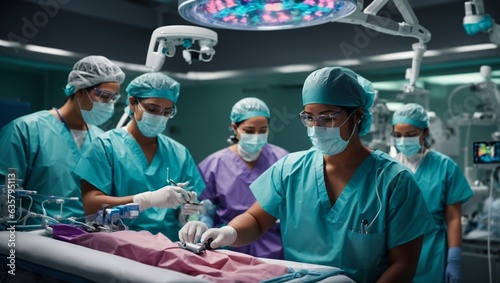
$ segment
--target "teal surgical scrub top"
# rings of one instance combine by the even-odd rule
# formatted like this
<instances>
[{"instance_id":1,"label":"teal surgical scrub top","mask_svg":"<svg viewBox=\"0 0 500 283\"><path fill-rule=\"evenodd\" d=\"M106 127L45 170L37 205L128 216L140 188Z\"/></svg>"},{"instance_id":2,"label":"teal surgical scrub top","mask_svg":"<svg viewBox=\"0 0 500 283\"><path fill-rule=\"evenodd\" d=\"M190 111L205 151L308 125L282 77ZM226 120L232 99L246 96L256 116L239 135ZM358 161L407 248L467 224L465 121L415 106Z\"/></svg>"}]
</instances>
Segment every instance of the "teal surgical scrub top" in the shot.
<instances>
[{"instance_id":1,"label":"teal surgical scrub top","mask_svg":"<svg viewBox=\"0 0 500 283\"><path fill-rule=\"evenodd\" d=\"M199 195L205 188L204 182L190 153L184 146L172 139L162 134L158 135L158 149L150 164L136 140L131 136L124 127L106 132L93 142L89 149L85 151L82 157L75 168L74 173L104 193L111 196L129 196L148 191L154 191L167 185L167 169L169 174L168 178L178 183L189 181L189 185L186 189L195 192ZM132 230L147 230L154 234L161 232L173 241L178 241L178 232L181 227L178 222L175 209L152 207L141 212L138 218L124 221Z\"/></svg>"},{"instance_id":2,"label":"teal surgical scrub top","mask_svg":"<svg viewBox=\"0 0 500 283\"><path fill-rule=\"evenodd\" d=\"M448 247L447 242L447 230L445 214L446 206L465 202L472 197L473 193L463 173L453 160L446 156L438 152L430 150L426 155L414 175L421 189L424 198L436 224L438 229L431 233L425 235L418 267L414 282L443 282L446 265Z\"/></svg>"},{"instance_id":3,"label":"teal surgical scrub top","mask_svg":"<svg viewBox=\"0 0 500 283\"><path fill-rule=\"evenodd\" d=\"M38 192L33 197L33 203L30 210L39 214L43 213L42 202L48 199L49 195L60 197L77 197L79 200L65 200L62 214L62 218L75 217L83 217L83 208L81 200L80 180L71 173L83 151L90 146L91 141L104 131L95 126L88 125L88 130L81 151L77 146L70 131L66 128L65 124L48 111L44 110L18 118L5 126L0 132L0 147L3 151L0 155L0 179L4 178L9 168L18 168L18 178L23 179L22 186L25 190L30 190ZM56 217L60 215L60 204L46 202L44 206L49 217ZM22 197L22 206L27 209L30 202L28 198ZM40 219L28 218L27 224L40 224Z\"/></svg>"},{"instance_id":4,"label":"teal surgical scrub top","mask_svg":"<svg viewBox=\"0 0 500 283\"><path fill-rule=\"evenodd\" d=\"M379 151L373 151L360 165L332 207L325 187L324 160L321 152L313 148L308 151L297 152L288 155L273 165L251 185L251 189L259 203L265 211L280 220L285 259L294 261L334 266L345 270L347 275L357 282L375 282L388 267L388 250L406 243L434 229L433 221L411 172L402 165L394 161L386 154Z\"/></svg>"}]
</instances>

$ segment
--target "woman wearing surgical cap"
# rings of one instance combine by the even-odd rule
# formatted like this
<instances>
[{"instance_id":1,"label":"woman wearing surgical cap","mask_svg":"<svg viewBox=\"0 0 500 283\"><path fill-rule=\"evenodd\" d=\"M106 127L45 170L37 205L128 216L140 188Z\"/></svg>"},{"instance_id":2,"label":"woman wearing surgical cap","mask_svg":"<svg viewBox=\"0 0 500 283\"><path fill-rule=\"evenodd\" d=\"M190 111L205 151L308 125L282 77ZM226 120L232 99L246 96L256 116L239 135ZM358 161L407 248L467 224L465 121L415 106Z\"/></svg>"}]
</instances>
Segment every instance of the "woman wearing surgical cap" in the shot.
<instances>
[{"instance_id":1,"label":"woman wearing surgical cap","mask_svg":"<svg viewBox=\"0 0 500 283\"><path fill-rule=\"evenodd\" d=\"M36 191L30 210L39 214L43 213L42 203L51 195L65 199L64 208L61 216L59 204L52 203L44 204L46 214L51 217L78 217L83 216L82 202L80 200L80 182L73 177L71 172L82 153L103 131L96 126L105 122L113 115L115 103L119 97L120 85L124 80L125 75L119 67L103 56L88 56L78 61L74 66L68 77L68 82L65 89L67 99L63 107L45 110L21 117L11 122L0 131L0 145L2 152L0 159L0 179L6 176L8 168L18 168L18 178L23 180L22 187L27 190ZM40 219L28 218L27 223L40 223ZM26 209L30 206L30 202L24 197L23 205Z\"/></svg>"},{"instance_id":2,"label":"woman wearing surgical cap","mask_svg":"<svg viewBox=\"0 0 500 283\"><path fill-rule=\"evenodd\" d=\"M374 97L371 83L349 69L338 67L331 67L318 70L309 75L304 84L302 93L303 111L299 114L313 145L309 150L289 154L273 165L249 186L257 200L246 212L235 218L225 227L207 230L201 237L202 244L212 238L211 248L223 246L243 246L253 242L280 218L281 229L285 260L332 266L343 269L348 276L357 282L411 282L417 267L423 236L428 231L433 228L432 220L417 184L410 171L383 152L369 149L362 144L360 137L369 131L372 117L370 111Z\"/></svg>"},{"instance_id":3,"label":"woman wearing surgical cap","mask_svg":"<svg viewBox=\"0 0 500 283\"><path fill-rule=\"evenodd\" d=\"M425 235L417 271L414 282L460 282L461 270L460 264L461 258L461 243L462 239L461 216L461 205L474 195L464 175L454 161L445 155L429 149L429 144L425 141L429 134L429 119L424 108L420 104L410 103L399 108L394 114L392 119L394 143L399 152L395 158L406 165L414 174L438 229Z\"/></svg>"},{"instance_id":4,"label":"woman wearing surgical cap","mask_svg":"<svg viewBox=\"0 0 500 283\"><path fill-rule=\"evenodd\" d=\"M217 206L214 224L216 228L224 226L236 216L244 212L255 202L255 198L249 188L251 183L274 163L288 153L282 148L268 143L270 111L262 100L251 97L240 100L233 106L230 117L232 130L235 134L229 139L237 143L214 153L201 162L198 166L207 186L204 192L200 195L199 199L207 199ZM232 250L259 257L279 259L283 259L283 250L279 228L279 224L275 223L260 239L247 246L231 248ZM181 240L189 242L197 242L201 234L209 228L202 222L192 221L181 229L179 236Z\"/></svg>"},{"instance_id":5,"label":"woman wearing surgical cap","mask_svg":"<svg viewBox=\"0 0 500 283\"><path fill-rule=\"evenodd\" d=\"M132 119L125 127L106 132L93 142L91 146L84 154L74 169L74 173L81 178L83 203L85 215L94 214L101 209L103 204L114 206L131 203L139 204L140 213L138 218L124 221L131 230L147 230L154 234L161 232L173 241L177 240L180 225L177 220L175 209L180 205L196 198L196 193L200 193L205 186L191 155L183 145L162 134L169 119L173 118L177 110L176 106L180 89L179 83L162 73L156 72L143 74L131 81L127 88L129 109L127 110Z\"/></svg>"}]
</instances>

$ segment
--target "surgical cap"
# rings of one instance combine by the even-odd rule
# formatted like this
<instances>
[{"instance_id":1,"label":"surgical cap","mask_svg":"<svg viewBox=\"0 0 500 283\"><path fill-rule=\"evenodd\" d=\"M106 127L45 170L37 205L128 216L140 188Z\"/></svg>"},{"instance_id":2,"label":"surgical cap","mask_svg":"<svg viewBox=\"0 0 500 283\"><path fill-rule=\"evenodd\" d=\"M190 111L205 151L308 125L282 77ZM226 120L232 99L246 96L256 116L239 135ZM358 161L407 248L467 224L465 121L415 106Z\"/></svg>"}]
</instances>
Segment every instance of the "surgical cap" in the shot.
<instances>
[{"instance_id":1,"label":"surgical cap","mask_svg":"<svg viewBox=\"0 0 500 283\"><path fill-rule=\"evenodd\" d=\"M414 103L410 103L402 106L396 110L393 116L392 121L392 125L399 124L409 124L416 127L421 129L425 129L429 127L429 118L425 110L421 105Z\"/></svg>"},{"instance_id":2,"label":"surgical cap","mask_svg":"<svg viewBox=\"0 0 500 283\"><path fill-rule=\"evenodd\" d=\"M83 89L103 83L108 82L115 82L119 84L124 83L125 75L121 69L115 64L105 57L101 56L87 56L77 62L74 66L68 77L68 82L65 88L65 92L66 96L72 96L78 89Z\"/></svg>"},{"instance_id":3,"label":"surgical cap","mask_svg":"<svg viewBox=\"0 0 500 283\"><path fill-rule=\"evenodd\" d=\"M130 82L126 89L129 98L131 96L138 98L163 98L168 99L176 103L178 99L180 90L180 84L176 81L168 76L162 73L158 72L153 72L149 73L146 73L139 76ZM128 105L128 98L127 103Z\"/></svg>"},{"instance_id":4,"label":"surgical cap","mask_svg":"<svg viewBox=\"0 0 500 283\"><path fill-rule=\"evenodd\" d=\"M262 116L270 119L270 112L266 104L262 100L252 97L248 97L250 98L245 98L237 102L233 107L230 116L231 122L236 123L246 120L253 117Z\"/></svg>"},{"instance_id":5,"label":"surgical cap","mask_svg":"<svg viewBox=\"0 0 500 283\"><path fill-rule=\"evenodd\" d=\"M302 95L303 106L314 103L332 105L342 107L363 107L363 117L360 124L359 134L364 135L369 132L372 122L372 115L370 110L373 104L375 93L371 82L349 69L342 67L326 67L315 71L308 76L303 84Z\"/></svg>"}]
</instances>

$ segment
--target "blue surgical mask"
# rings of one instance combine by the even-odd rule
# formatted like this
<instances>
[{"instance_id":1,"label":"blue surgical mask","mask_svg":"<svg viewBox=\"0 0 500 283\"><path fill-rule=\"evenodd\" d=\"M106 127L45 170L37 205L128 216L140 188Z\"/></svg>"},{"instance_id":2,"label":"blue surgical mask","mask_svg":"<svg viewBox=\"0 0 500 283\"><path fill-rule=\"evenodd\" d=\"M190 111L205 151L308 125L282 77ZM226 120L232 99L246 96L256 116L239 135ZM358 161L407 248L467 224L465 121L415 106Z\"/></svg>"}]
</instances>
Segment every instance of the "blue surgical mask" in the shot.
<instances>
[{"instance_id":1,"label":"blue surgical mask","mask_svg":"<svg viewBox=\"0 0 500 283\"><path fill-rule=\"evenodd\" d=\"M167 122L170 119L162 115L157 115L151 114L143 110L142 114L142 118L140 121L136 119L137 125L141 133L145 136L151 138L155 137L161 133L166 129Z\"/></svg>"},{"instance_id":2,"label":"blue surgical mask","mask_svg":"<svg viewBox=\"0 0 500 283\"><path fill-rule=\"evenodd\" d=\"M398 151L407 156L413 156L418 153L421 149L422 147L420 144L420 136L415 136L417 137L406 137L394 138L394 142L396 147Z\"/></svg>"},{"instance_id":3,"label":"blue surgical mask","mask_svg":"<svg viewBox=\"0 0 500 283\"><path fill-rule=\"evenodd\" d=\"M346 120L338 127L319 127L315 126L311 127L307 127L308 135L313 145L325 155L333 156L338 154L344 151L353 135L356 128L356 123L351 134L348 140L343 140L340 134L340 129L354 112L353 111Z\"/></svg>"},{"instance_id":4,"label":"blue surgical mask","mask_svg":"<svg viewBox=\"0 0 500 283\"><path fill-rule=\"evenodd\" d=\"M85 122L86 123L94 125L101 125L112 117L114 113L114 103L105 103L93 101L89 95L89 98L93 105L91 110L87 110L81 109L80 100L78 100L82 117Z\"/></svg>"},{"instance_id":5,"label":"blue surgical mask","mask_svg":"<svg viewBox=\"0 0 500 283\"><path fill-rule=\"evenodd\" d=\"M253 161L257 159L260 153L260 152L267 142L268 137L268 133L262 134L248 134L240 132L240 138L238 144L238 152L242 158L246 161Z\"/></svg>"}]
</instances>

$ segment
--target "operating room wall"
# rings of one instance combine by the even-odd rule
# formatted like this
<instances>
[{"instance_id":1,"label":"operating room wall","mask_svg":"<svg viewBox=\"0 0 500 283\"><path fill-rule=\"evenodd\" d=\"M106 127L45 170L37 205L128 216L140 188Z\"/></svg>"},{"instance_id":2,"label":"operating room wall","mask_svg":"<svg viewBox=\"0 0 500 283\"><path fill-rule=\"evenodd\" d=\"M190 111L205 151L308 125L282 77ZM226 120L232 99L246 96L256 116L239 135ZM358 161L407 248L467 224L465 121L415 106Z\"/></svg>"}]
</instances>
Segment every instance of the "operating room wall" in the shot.
<instances>
[{"instance_id":1,"label":"operating room wall","mask_svg":"<svg viewBox=\"0 0 500 283\"><path fill-rule=\"evenodd\" d=\"M278 87L261 86L253 81L251 84L233 83L229 80L218 84L208 83L193 83L187 86L181 86L181 92L178 103L178 114L168 122L166 134L186 146L190 151L197 163L210 154L229 145L226 141L230 134L230 122L229 118L232 106L240 99L251 96L259 98L266 102L271 112L269 141L290 151L306 149L310 146L305 129L298 119L298 114L301 110L301 98L300 89L289 90ZM0 91L0 98L14 100L31 103L33 112L62 106L66 99L63 91L70 69L62 68L40 68L40 66L31 66L3 62L0 66L0 83L3 87ZM123 113L126 99L125 89L129 82L140 73L127 73L126 79L121 88L122 96L115 106L115 113L111 120L100 126L103 130L108 130L114 128Z\"/></svg>"},{"instance_id":2,"label":"operating room wall","mask_svg":"<svg viewBox=\"0 0 500 283\"><path fill-rule=\"evenodd\" d=\"M215 82L192 82L181 85L181 93L178 103L178 114L168 122L166 134L185 145L198 163L211 153L228 146L227 139L231 132L229 131L230 123L229 117L232 106L239 100L245 97L257 97L266 102L271 112L270 132L269 139L271 143L278 145L292 152L310 148L310 143L305 129L298 119L298 113L302 110L300 85L303 79L298 80L287 87L256 81L247 82L228 79ZM68 68L40 68L40 66L29 66L2 62L0 66L0 98L31 102L33 112L62 106L65 100L63 89L67 81ZM470 128L470 136L466 138L467 126L448 126L452 134L449 138L438 139L437 143L444 143L444 147L453 142L458 143L458 150L449 154L463 169L465 160L464 150L468 149L469 165L472 165L471 151L472 141L491 140L491 133L495 130L495 126L479 126L475 125ZM429 101L430 109L445 123L450 119L447 97L459 83L455 84L425 84L425 88L429 91ZM139 73L128 73L121 90L122 97L115 107L115 114L110 121L101 126L105 131L114 128L123 112L126 98L125 86ZM473 98L474 94L464 90L454 97L453 104L462 105L462 113L470 113L479 100ZM381 91L381 97L396 101L396 95L400 91Z\"/></svg>"},{"instance_id":3,"label":"operating room wall","mask_svg":"<svg viewBox=\"0 0 500 283\"><path fill-rule=\"evenodd\" d=\"M231 133L229 129L231 123L229 119L232 107L239 100L246 97L256 97L263 100L270 109L271 117L269 128L269 142L282 147L290 151L309 149L310 145L305 129L298 118L298 114L302 109L300 89L283 89L279 87L270 87L256 83L252 85L233 84L229 81L221 84L198 84L182 87L178 105L180 113L168 123L168 135L188 146L197 163L210 154L229 145L227 139Z\"/></svg>"}]
</instances>

